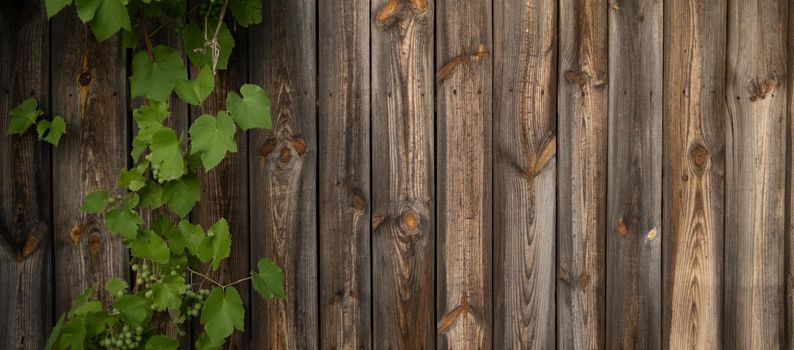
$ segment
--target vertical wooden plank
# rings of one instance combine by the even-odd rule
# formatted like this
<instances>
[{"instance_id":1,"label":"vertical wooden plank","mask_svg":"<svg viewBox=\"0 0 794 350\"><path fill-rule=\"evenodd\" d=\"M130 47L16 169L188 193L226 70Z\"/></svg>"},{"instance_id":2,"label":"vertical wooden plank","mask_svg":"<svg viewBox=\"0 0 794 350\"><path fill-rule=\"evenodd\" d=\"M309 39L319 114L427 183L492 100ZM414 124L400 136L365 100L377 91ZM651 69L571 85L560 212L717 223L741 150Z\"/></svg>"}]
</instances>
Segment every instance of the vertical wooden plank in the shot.
<instances>
[{"instance_id":1,"label":"vertical wooden plank","mask_svg":"<svg viewBox=\"0 0 794 350\"><path fill-rule=\"evenodd\" d=\"M665 2L664 99L664 244L664 349L722 349L722 317L724 221L725 131L725 62L727 1L707 1L672 0Z\"/></svg>"},{"instance_id":2,"label":"vertical wooden plank","mask_svg":"<svg viewBox=\"0 0 794 350\"><path fill-rule=\"evenodd\" d=\"M788 106L786 120L787 126L786 149L786 206L785 210L786 222L785 240L786 244L786 269L785 273L786 279L786 340L790 347L794 342L794 77L790 74L786 75ZM788 57L787 64L788 72L794 72L794 45L788 45ZM788 27L789 33L794 33L794 7L790 3L788 17Z\"/></svg>"},{"instance_id":3,"label":"vertical wooden plank","mask_svg":"<svg viewBox=\"0 0 794 350\"><path fill-rule=\"evenodd\" d=\"M559 72L557 77L559 84L558 114L559 118L558 228L557 331L557 349L605 349L606 320L605 316L606 294L605 257L608 123L608 2L604 0L561 0L560 5Z\"/></svg>"},{"instance_id":4,"label":"vertical wooden plank","mask_svg":"<svg viewBox=\"0 0 794 350\"><path fill-rule=\"evenodd\" d=\"M370 86L369 23L370 5L365 1L325 0L319 2L318 94L319 102L319 173L320 317L320 344L328 348L353 349L371 348L370 223L370 99L368 94Z\"/></svg>"},{"instance_id":5,"label":"vertical wooden plank","mask_svg":"<svg viewBox=\"0 0 794 350\"><path fill-rule=\"evenodd\" d=\"M495 157L493 210L495 251L494 262L494 348L550 349L555 347L555 320L556 164L556 134L557 0L510 0L494 2L494 139Z\"/></svg>"},{"instance_id":6,"label":"vertical wooden plank","mask_svg":"<svg viewBox=\"0 0 794 350\"><path fill-rule=\"evenodd\" d=\"M662 56L663 6L661 1L651 0L611 2L609 13L609 132L607 218L607 348L657 349L661 347L662 316L661 311L661 248L662 234L661 219L662 141L661 137L662 117Z\"/></svg>"},{"instance_id":7,"label":"vertical wooden plank","mask_svg":"<svg viewBox=\"0 0 794 350\"><path fill-rule=\"evenodd\" d=\"M34 129L22 137L7 135L9 121L8 112L27 98L33 97L39 101L39 106L49 117L49 41L48 24L42 1L36 0L10 2L0 6L0 287L0 313L4 319L0 328L0 349L41 349L49 332L52 321L52 285L51 176L51 154L49 146L37 141Z\"/></svg>"},{"instance_id":8,"label":"vertical wooden plank","mask_svg":"<svg viewBox=\"0 0 794 350\"><path fill-rule=\"evenodd\" d=\"M787 110L787 88L784 80L787 75L788 1L732 0L729 5L728 14L727 76L726 95L728 111L726 152L725 301L724 344L726 349L775 348L785 343L784 254L784 226L785 146L786 139L785 122Z\"/></svg>"},{"instance_id":9,"label":"vertical wooden plank","mask_svg":"<svg viewBox=\"0 0 794 350\"><path fill-rule=\"evenodd\" d=\"M490 348L492 344L492 200L491 193L492 61L487 51L492 47L492 14L491 1L480 0L466 1L441 0L437 2L436 22L437 110L438 160L437 164L438 202L437 295L438 347L455 349L470 348Z\"/></svg>"},{"instance_id":10,"label":"vertical wooden plank","mask_svg":"<svg viewBox=\"0 0 794 350\"><path fill-rule=\"evenodd\" d=\"M119 36L97 43L89 28L80 21L73 7L68 7L53 19L51 60L52 68L52 111L63 116L68 124L68 134L63 137L53 156L53 179L55 250L55 307L57 316L69 309L74 298L89 286L102 286L107 278L114 277L128 278L128 253L119 237L112 237L99 216L83 214L79 209L82 199L86 194L99 189L116 190L116 178L128 162L128 119L126 55ZM96 290L103 300L108 300L106 293L101 287Z\"/></svg>"},{"instance_id":11,"label":"vertical wooden plank","mask_svg":"<svg viewBox=\"0 0 794 350\"><path fill-rule=\"evenodd\" d=\"M251 229L251 261L252 267L261 256L273 259L285 272L286 300L263 301L255 293L252 297L252 349L318 349L317 278L317 226L316 177L317 163L316 108L316 0L297 1L264 1L264 24L251 27L249 40L251 81L264 87L270 97L274 128L272 132L255 131L249 134L249 155L251 203L250 215Z\"/></svg>"},{"instance_id":12,"label":"vertical wooden plank","mask_svg":"<svg viewBox=\"0 0 794 350\"><path fill-rule=\"evenodd\" d=\"M403 349L429 349L434 347L434 247L434 126L433 1L378 0L373 2L372 51L373 170L378 173L373 179L373 249L374 339L376 348Z\"/></svg>"},{"instance_id":13,"label":"vertical wooden plank","mask_svg":"<svg viewBox=\"0 0 794 350\"><path fill-rule=\"evenodd\" d=\"M199 177L201 184L201 199L190 214L193 222L200 225L206 230L221 218L226 218L232 238L231 252L229 258L224 261L219 269L210 275L217 280L229 283L248 276L251 272L250 259L248 188L248 138L246 133L238 130L236 137L238 152L228 153L225 159L217 166L208 172L200 172ZM215 79L215 89L207 98L201 106L190 108L190 115L192 122L205 114L217 115L217 112L226 110L226 98L229 91L239 91L240 87L248 81L248 32L245 28L230 26L235 41L235 45L226 70L218 70ZM231 343L235 349L248 349L253 332L235 332L227 344ZM250 311L250 286L242 285L237 287L246 309ZM251 329L251 315L248 311L245 316L245 329ZM192 76L197 75L200 67L192 67ZM194 330L193 337L197 339L199 332Z\"/></svg>"}]
</instances>

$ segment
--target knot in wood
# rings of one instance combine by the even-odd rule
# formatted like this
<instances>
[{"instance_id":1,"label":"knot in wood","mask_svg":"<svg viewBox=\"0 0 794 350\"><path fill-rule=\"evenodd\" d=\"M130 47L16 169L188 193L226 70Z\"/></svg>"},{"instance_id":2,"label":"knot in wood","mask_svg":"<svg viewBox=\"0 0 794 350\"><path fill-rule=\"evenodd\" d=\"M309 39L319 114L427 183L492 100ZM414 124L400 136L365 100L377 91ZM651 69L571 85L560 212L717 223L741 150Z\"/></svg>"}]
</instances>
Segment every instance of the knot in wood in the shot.
<instances>
[{"instance_id":1,"label":"knot in wood","mask_svg":"<svg viewBox=\"0 0 794 350\"><path fill-rule=\"evenodd\" d=\"M413 232L417 230L420 224L420 220L418 216L413 209L407 208L403 213L400 218L399 225L402 230L408 233Z\"/></svg>"},{"instance_id":2,"label":"knot in wood","mask_svg":"<svg viewBox=\"0 0 794 350\"><path fill-rule=\"evenodd\" d=\"M694 166L694 170L698 173L702 173L705 169L708 163L709 159L709 153L707 149L702 145L696 143L690 150L689 154L691 162Z\"/></svg>"},{"instance_id":3,"label":"knot in wood","mask_svg":"<svg viewBox=\"0 0 794 350\"><path fill-rule=\"evenodd\" d=\"M617 227L617 232L621 237L625 237L628 233L628 228L627 226L622 219L618 222Z\"/></svg>"},{"instance_id":4,"label":"knot in wood","mask_svg":"<svg viewBox=\"0 0 794 350\"><path fill-rule=\"evenodd\" d=\"M35 236L31 234L27 238L24 243L22 250L17 253L16 260L17 262L21 262L31 255L38 247L39 239Z\"/></svg>"},{"instance_id":5,"label":"knot in wood","mask_svg":"<svg viewBox=\"0 0 794 350\"><path fill-rule=\"evenodd\" d=\"M90 71L82 71L78 76L77 81L80 86L85 87L89 86L92 82L93 81L93 77Z\"/></svg>"},{"instance_id":6,"label":"knot in wood","mask_svg":"<svg viewBox=\"0 0 794 350\"><path fill-rule=\"evenodd\" d=\"M69 236L71 241L73 245L77 245L80 239L81 235L81 231L78 224L76 222L71 229L69 233Z\"/></svg>"},{"instance_id":7,"label":"knot in wood","mask_svg":"<svg viewBox=\"0 0 794 350\"><path fill-rule=\"evenodd\" d=\"M299 156L303 156L307 153L308 147L304 140L300 138L295 138L297 139L292 140L292 144L293 148Z\"/></svg>"},{"instance_id":8,"label":"knot in wood","mask_svg":"<svg viewBox=\"0 0 794 350\"><path fill-rule=\"evenodd\" d=\"M364 199L360 196L358 195L354 195L352 199L352 207L358 211L362 212L364 211L366 207L366 203Z\"/></svg>"},{"instance_id":9,"label":"knot in wood","mask_svg":"<svg viewBox=\"0 0 794 350\"><path fill-rule=\"evenodd\" d=\"M384 221L384 217L381 215L374 215L372 219L372 228L373 230L377 230L383 223Z\"/></svg>"},{"instance_id":10,"label":"knot in wood","mask_svg":"<svg viewBox=\"0 0 794 350\"><path fill-rule=\"evenodd\" d=\"M101 234L98 232L92 232L88 239L88 243L89 249L92 255L96 256L99 251L100 245L101 247Z\"/></svg>"},{"instance_id":11,"label":"knot in wood","mask_svg":"<svg viewBox=\"0 0 794 350\"><path fill-rule=\"evenodd\" d=\"M259 150L259 156L265 158L275 149L275 142L274 140L270 140L262 145Z\"/></svg>"},{"instance_id":12,"label":"knot in wood","mask_svg":"<svg viewBox=\"0 0 794 350\"><path fill-rule=\"evenodd\" d=\"M285 146L281 148L280 154L280 158L283 164L284 163L289 163L290 159L291 161L292 155L290 149L287 147Z\"/></svg>"}]
</instances>

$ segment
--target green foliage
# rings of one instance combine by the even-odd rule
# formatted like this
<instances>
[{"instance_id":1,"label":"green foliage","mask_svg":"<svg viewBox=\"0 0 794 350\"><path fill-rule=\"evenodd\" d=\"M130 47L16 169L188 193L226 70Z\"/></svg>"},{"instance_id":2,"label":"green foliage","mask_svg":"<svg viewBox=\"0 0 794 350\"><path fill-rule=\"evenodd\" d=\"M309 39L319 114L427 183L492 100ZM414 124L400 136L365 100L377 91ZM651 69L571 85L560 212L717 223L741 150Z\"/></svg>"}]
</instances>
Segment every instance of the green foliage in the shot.
<instances>
[{"instance_id":1,"label":"green foliage","mask_svg":"<svg viewBox=\"0 0 794 350\"><path fill-rule=\"evenodd\" d=\"M283 271L272 261L266 258L262 258L258 261L257 266L259 271L252 271L251 274L253 287L264 299L269 300L274 297L281 298L285 298L286 294L283 288Z\"/></svg>"},{"instance_id":2,"label":"green foliage","mask_svg":"<svg viewBox=\"0 0 794 350\"><path fill-rule=\"evenodd\" d=\"M60 139L66 132L66 124L64 119L59 116L55 116L51 122L45 119L37 120L45 113L39 109L37 99L29 98L24 101L9 112L9 119L10 121L7 133L9 135L21 135L28 131L32 125L36 125L36 129L39 141L44 141L58 147Z\"/></svg>"},{"instance_id":3,"label":"green foliage","mask_svg":"<svg viewBox=\"0 0 794 350\"><path fill-rule=\"evenodd\" d=\"M234 92L229 92L227 96L227 107L230 113L241 129L246 130L254 128L271 128L270 109L270 101L262 88L252 84L246 84L241 87L242 98Z\"/></svg>"},{"instance_id":4,"label":"green foliage","mask_svg":"<svg viewBox=\"0 0 794 350\"><path fill-rule=\"evenodd\" d=\"M194 121L188 132L178 132L168 126L169 108L167 101L175 95L190 105L200 106L215 90L216 70L226 69L235 44L233 36L221 15L221 7L227 6L237 25L245 27L262 22L262 0L199 0L198 12L188 11L186 0L45 0L47 15L52 17L69 5L74 5L79 18L90 26L97 40L101 41L123 31L125 47L134 48L129 92L141 102L132 114L138 131L132 139L131 166L120 170L116 188L91 192L83 199L81 210L87 214L102 217L109 232L119 236L130 250L134 282L113 277L105 281L102 301L91 288L76 299L71 310L60 317L47 342L47 349L114 349L173 350L179 347L179 341L163 335L154 320L166 319L179 328L198 317L203 327L195 345L197 349L221 349L235 330L243 331L245 310L235 284L250 282L264 299L285 298L282 270L267 258L259 260L256 270L236 281L217 281L201 271L216 271L230 255L232 234L226 219L220 218L206 230L186 219L201 198L199 174L217 167L229 152L237 152L236 131L270 127L270 102L263 88L249 84L243 85L239 93L228 93L226 109L203 115ZM9 134L23 134L35 124L39 139L57 145L66 128L64 119L38 120L43 114L35 100L29 99L10 112ZM145 24L176 22L191 67L186 67L180 52L173 48L151 42L159 28L150 31ZM148 222L141 211L166 206L170 213ZM192 80L188 79L187 71L199 72Z\"/></svg>"},{"instance_id":5,"label":"green foliage","mask_svg":"<svg viewBox=\"0 0 794 350\"><path fill-rule=\"evenodd\" d=\"M204 305L201 317L201 323L205 326L205 330L212 341L217 341L225 339L233 333L234 329L244 331L244 308L239 294L234 287L215 287L211 292Z\"/></svg>"},{"instance_id":6,"label":"green foliage","mask_svg":"<svg viewBox=\"0 0 794 350\"><path fill-rule=\"evenodd\" d=\"M210 115L204 115L195 120L190 129L191 142L190 149L190 154L199 154L205 169L210 170L220 163L225 156L227 151L233 153L237 151L237 145L234 136L237 130L233 120L226 112L220 112L216 118Z\"/></svg>"}]
</instances>

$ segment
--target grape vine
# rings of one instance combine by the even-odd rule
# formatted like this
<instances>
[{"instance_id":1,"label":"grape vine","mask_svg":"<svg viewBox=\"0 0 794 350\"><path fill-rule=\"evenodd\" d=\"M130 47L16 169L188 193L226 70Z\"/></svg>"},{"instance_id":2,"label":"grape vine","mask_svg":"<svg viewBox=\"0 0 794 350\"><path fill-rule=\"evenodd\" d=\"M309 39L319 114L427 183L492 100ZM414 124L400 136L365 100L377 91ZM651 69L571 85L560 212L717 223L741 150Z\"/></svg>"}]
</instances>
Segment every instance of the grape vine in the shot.
<instances>
[{"instance_id":1,"label":"grape vine","mask_svg":"<svg viewBox=\"0 0 794 350\"><path fill-rule=\"evenodd\" d=\"M236 131L271 127L269 98L260 86L244 84L238 93L228 92L226 111L199 116L184 136L164 123L170 115L168 101L173 93L189 105L199 106L215 89L215 71L226 69L235 41L224 19L229 11L235 24L244 27L262 22L261 0L195 0L188 9L188 0L45 0L47 15L52 17L68 6L75 6L78 17L89 26L98 41L103 41L121 32L125 45L134 50L130 88L131 97L144 101L132 114L138 129L132 141L132 166L120 172L116 189L98 190L86 195L80 208L84 213L102 216L109 233L122 238L130 253L134 280L132 286L122 278L110 278L103 287L109 297L101 301L95 287L88 289L74 301L72 309L59 318L46 344L47 349L167 349L178 349L179 341L163 333L161 319L178 327L196 317L204 327L194 346L200 350L220 349L234 332L244 330L244 308L236 285L248 282L266 300L285 297L282 271L273 261L262 258L249 276L233 281L218 281L209 276L231 253L231 235L227 221L223 217L206 229L189 221L186 217L201 198L201 185L197 172L213 170L229 153L237 152ZM9 134L23 134L35 124L40 139L57 146L67 127L62 117L39 120L43 114L35 100L29 98L10 112ZM171 23L181 37L187 57L197 73L191 80L179 51L166 45L155 45L153 37ZM170 211L147 223L140 213L165 206ZM151 31L146 26L151 23L165 23Z\"/></svg>"}]
</instances>

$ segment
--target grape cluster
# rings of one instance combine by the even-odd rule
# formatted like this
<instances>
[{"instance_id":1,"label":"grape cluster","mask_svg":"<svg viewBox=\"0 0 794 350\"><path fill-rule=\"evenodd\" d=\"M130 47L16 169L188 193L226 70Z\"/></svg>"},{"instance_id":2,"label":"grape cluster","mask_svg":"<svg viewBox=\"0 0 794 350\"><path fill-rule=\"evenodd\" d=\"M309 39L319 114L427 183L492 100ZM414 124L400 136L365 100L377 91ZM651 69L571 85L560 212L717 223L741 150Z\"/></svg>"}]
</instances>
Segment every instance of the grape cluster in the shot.
<instances>
[{"instance_id":1,"label":"grape cluster","mask_svg":"<svg viewBox=\"0 0 794 350\"><path fill-rule=\"evenodd\" d=\"M104 338L100 340L100 345L106 349L112 349L129 350L139 348L142 339L143 327L141 326L131 327L125 324L120 327L121 328L110 330Z\"/></svg>"},{"instance_id":2,"label":"grape cluster","mask_svg":"<svg viewBox=\"0 0 794 350\"><path fill-rule=\"evenodd\" d=\"M153 274L150 270L149 265L143 264L144 265L132 264L132 270L137 273L136 281L136 285L140 286L144 288L149 288L150 285L160 280L160 277ZM146 294L147 297L151 297L151 291L147 291Z\"/></svg>"},{"instance_id":3,"label":"grape cluster","mask_svg":"<svg viewBox=\"0 0 794 350\"><path fill-rule=\"evenodd\" d=\"M201 288L197 291L189 290L186 291L183 305L185 305L185 314L196 318L199 314L204 302L209 294L209 290Z\"/></svg>"}]
</instances>

